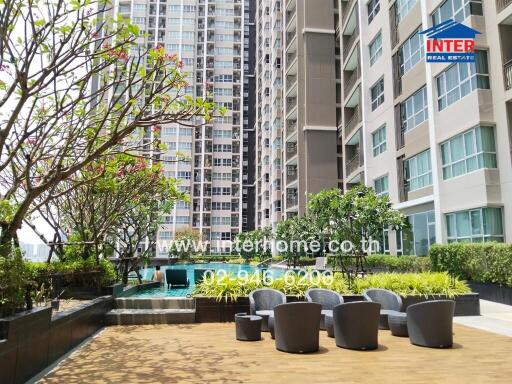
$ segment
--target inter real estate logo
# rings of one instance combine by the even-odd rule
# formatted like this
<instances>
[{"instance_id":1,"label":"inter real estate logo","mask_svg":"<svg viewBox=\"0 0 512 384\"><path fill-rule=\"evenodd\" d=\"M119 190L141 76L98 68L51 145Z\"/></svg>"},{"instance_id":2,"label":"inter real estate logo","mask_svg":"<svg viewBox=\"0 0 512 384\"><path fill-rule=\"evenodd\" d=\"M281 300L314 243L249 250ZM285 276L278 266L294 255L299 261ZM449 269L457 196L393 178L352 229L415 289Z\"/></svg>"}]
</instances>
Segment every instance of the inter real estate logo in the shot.
<instances>
[{"instance_id":1,"label":"inter real estate logo","mask_svg":"<svg viewBox=\"0 0 512 384\"><path fill-rule=\"evenodd\" d=\"M481 33L476 30L465 25L450 19L420 33L426 36L426 62L475 62L475 36Z\"/></svg>"}]
</instances>

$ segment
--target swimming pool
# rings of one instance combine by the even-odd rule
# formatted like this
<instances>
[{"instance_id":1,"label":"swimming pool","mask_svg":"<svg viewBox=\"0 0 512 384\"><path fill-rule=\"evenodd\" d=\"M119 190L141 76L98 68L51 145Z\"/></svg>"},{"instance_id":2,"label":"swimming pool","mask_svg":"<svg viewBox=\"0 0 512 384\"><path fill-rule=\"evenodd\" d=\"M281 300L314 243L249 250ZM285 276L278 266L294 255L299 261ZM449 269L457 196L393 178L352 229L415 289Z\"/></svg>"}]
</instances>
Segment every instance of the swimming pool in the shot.
<instances>
[{"instance_id":1,"label":"swimming pool","mask_svg":"<svg viewBox=\"0 0 512 384\"><path fill-rule=\"evenodd\" d=\"M175 288L167 289L167 285L165 283L164 287L145 290L132 295L131 297L141 297L145 298L156 297L185 297L192 294L195 288L194 277L194 269L206 269L213 270L217 272L222 270L231 275L238 275L242 271L252 274L260 270L259 268L246 264L211 263L206 263L204 264L182 264L166 266L162 266L161 269L165 274L165 269L185 269L187 272L187 277L190 283L189 287L185 288ZM143 280L151 280L155 269L154 267L140 270ZM282 275L283 271L279 269L270 269L267 271L271 272L273 277L278 277Z\"/></svg>"}]
</instances>

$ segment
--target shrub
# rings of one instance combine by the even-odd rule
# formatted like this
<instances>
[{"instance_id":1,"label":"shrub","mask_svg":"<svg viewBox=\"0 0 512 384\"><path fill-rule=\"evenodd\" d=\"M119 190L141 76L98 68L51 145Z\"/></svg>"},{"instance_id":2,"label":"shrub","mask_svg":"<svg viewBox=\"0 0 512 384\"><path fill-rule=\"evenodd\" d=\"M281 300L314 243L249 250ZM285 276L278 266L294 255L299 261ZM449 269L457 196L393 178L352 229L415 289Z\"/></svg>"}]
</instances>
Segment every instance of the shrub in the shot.
<instances>
[{"instance_id":1,"label":"shrub","mask_svg":"<svg viewBox=\"0 0 512 384\"><path fill-rule=\"evenodd\" d=\"M431 270L431 263L429 257L413 256L401 256L379 255L371 255L366 258L367 266L371 269L382 269L389 272L412 272L416 273L421 272L427 272Z\"/></svg>"},{"instance_id":2,"label":"shrub","mask_svg":"<svg viewBox=\"0 0 512 384\"><path fill-rule=\"evenodd\" d=\"M512 287L512 244L492 243L475 244L461 243L455 243L446 245L435 245L431 247L429 253L433 271L447 271L450 275L465 279L485 283L494 283Z\"/></svg>"},{"instance_id":3,"label":"shrub","mask_svg":"<svg viewBox=\"0 0 512 384\"><path fill-rule=\"evenodd\" d=\"M346 279L342 274L336 273L332 280L312 278L305 278L295 275L274 279L266 285L259 276L246 279L230 276L219 276L215 275L207 277L204 281L196 286L194 294L198 296L214 297L218 299L235 300L239 297L246 296L253 290L265 286L276 289L290 296L303 297L306 291L311 288L327 288L343 294L355 293L360 294L367 288L381 288L388 289L402 295L445 295L449 297L470 292L469 288L464 282L451 278L447 273L419 273L415 274L393 273L383 273L371 275L353 280L350 288Z\"/></svg>"},{"instance_id":4,"label":"shrub","mask_svg":"<svg viewBox=\"0 0 512 384\"><path fill-rule=\"evenodd\" d=\"M39 288L43 285L50 288L53 278L59 277L61 286L76 286L88 288L89 287L101 287L106 286L112 283L116 280L116 274L115 269L112 263L105 259L101 259L98 264L93 258L85 260L77 260L70 262L54 262L48 263L32 262L28 262L27 265L31 278Z\"/></svg>"},{"instance_id":5,"label":"shrub","mask_svg":"<svg viewBox=\"0 0 512 384\"><path fill-rule=\"evenodd\" d=\"M446 273L436 273L429 272L425 273L382 273L370 275L363 278L354 279L352 289L354 293L361 294L365 289L374 288L380 288L390 290L402 296L415 295L421 295L425 296L434 295L444 295L451 297L460 294L465 294L470 292L469 287L463 282L457 279L453 279Z\"/></svg>"},{"instance_id":6,"label":"shrub","mask_svg":"<svg viewBox=\"0 0 512 384\"><path fill-rule=\"evenodd\" d=\"M25 297L27 290L29 276L26 264L23 260L20 252L14 251L10 257L0 257L0 317L10 315L15 311L24 308L25 304Z\"/></svg>"}]
</instances>

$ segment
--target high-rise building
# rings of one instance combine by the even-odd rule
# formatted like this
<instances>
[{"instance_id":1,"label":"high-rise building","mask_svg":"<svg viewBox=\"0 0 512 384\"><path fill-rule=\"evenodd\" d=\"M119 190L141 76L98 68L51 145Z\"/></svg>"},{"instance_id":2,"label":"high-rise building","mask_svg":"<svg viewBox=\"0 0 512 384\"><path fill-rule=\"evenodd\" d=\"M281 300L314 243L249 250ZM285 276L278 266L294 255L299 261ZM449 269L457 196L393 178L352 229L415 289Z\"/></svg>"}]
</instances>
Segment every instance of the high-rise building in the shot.
<instances>
[{"instance_id":1,"label":"high-rise building","mask_svg":"<svg viewBox=\"0 0 512 384\"><path fill-rule=\"evenodd\" d=\"M392 253L425 255L432 244L456 241L512 240L512 181L510 124L511 114L510 70L512 26L512 7L506 7L507 1L402 0L392 1L342 1L341 30L343 102L343 122L341 132L345 156L345 189L360 182L372 186L380 194L388 194L393 205L408 216L411 228L400 233L383 233L385 250ZM476 38L476 63L427 63L425 59L425 38L420 32L451 18L481 32Z\"/></svg>"},{"instance_id":2,"label":"high-rise building","mask_svg":"<svg viewBox=\"0 0 512 384\"><path fill-rule=\"evenodd\" d=\"M411 227L399 234L383 228L382 250L395 254L426 254L431 244L458 241L512 241L512 0L394 0L309 1L305 0L268 1L260 0L258 4L257 62L258 96L257 131L257 227L263 227L306 210L306 194L337 185L345 191L358 184L373 186L378 194L388 194L393 206L407 214ZM476 59L474 63L425 63L425 37L420 32L449 19L453 19L479 31L475 41Z\"/></svg>"},{"instance_id":3,"label":"high-rise building","mask_svg":"<svg viewBox=\"0 0 512 384\"><path fill-rule=\"evenodd\" d=\"M178 124L162 126L160 140L167 148L160 156L166 175L181 180L180 188L190 194L190 203L179 202L171 214L166 217L158 235L159 240L171 240L179 229L191 228L199 230L204 240L212 240L211 253L222 253L227 251L215 245L217 240L229 240L242 230L243 222L253 223L249 189L250 179L244 179L242 173L249 174L250 163L249 156L251 140L249 131L253 126L250 104L251 38L250 20L255 10L248 0L117 0L114 12L128 18L141 29L140 45L150 47L161 46L171 54L177 54L182 62L189 86L184 91L192 97L205 97L214 101L218 107L225 107L228 112L207 124L197 119L195 128ZM156 256L166 256L166 250L161 250ZM184 156L187 161L176 161Z\"/></svg>"},{"instance_id":4,"label":"high-rise building","mask_svg":"<svg viewBox=\"0 0 512 384\"><path fill-rule=\"evenodd\" d=\"M257 0L257 44L256 48L257 106L256 130L257 134L256 211L257 227L274 227L281 219L304 214L307 195L338 185L337 154L336 96L339 85L336 79L336 50L335 27L337 23L337 3L330 0Z\"/></svg>"}]
</instances>

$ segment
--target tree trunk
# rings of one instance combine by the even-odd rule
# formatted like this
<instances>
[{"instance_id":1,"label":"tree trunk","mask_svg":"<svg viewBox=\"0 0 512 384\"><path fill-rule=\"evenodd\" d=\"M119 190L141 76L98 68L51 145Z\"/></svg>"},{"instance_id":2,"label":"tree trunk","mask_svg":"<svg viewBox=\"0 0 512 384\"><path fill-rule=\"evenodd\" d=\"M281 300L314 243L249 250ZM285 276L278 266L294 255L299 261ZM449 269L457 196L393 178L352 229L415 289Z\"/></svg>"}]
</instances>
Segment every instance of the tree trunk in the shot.
<instances>
[{"instance_id":1,"label":"tree trunk","mask_svg":"<svg viewBox=\"0 0 512 384\"><path fill-rule=\"evenodd\" d=\"M126 260L122 260L123 267L122 268L122 283L126 285L127 285L128 281L129 269L129 261L127 258Z\"/></svg>"}]
</instances>

